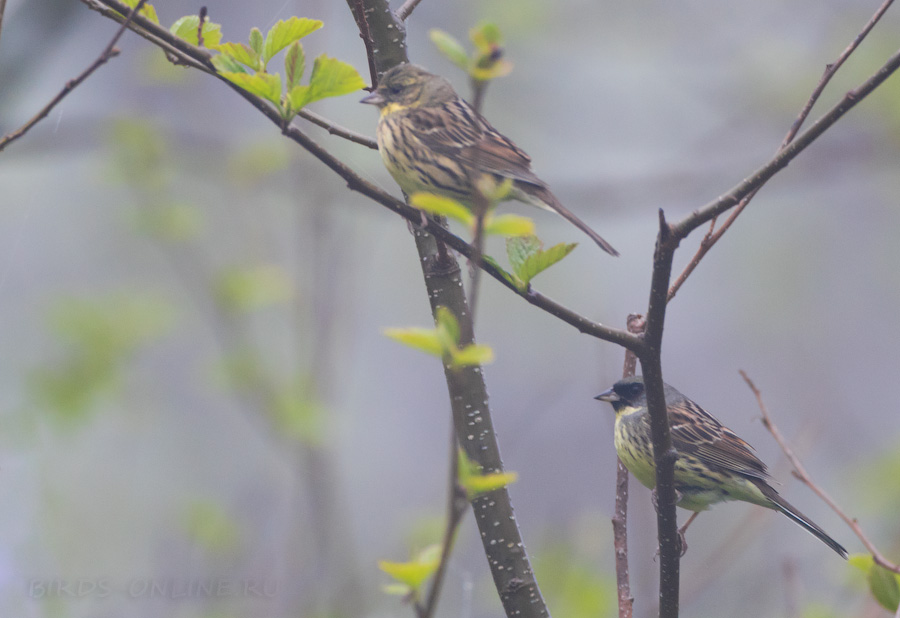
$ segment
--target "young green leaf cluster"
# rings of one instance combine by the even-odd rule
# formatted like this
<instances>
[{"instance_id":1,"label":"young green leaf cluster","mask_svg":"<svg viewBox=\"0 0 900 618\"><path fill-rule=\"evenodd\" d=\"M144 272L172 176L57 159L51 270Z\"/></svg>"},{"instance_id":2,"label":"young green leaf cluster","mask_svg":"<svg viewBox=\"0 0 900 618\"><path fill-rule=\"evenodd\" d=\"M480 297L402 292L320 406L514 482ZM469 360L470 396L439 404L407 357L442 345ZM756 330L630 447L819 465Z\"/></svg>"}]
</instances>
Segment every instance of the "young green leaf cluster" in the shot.
<instances>
[{"instance_id":1,"label":"young green leaf cluster","mask_svg":"<svg viewBox=\"0 0 900 618\"><path fill-rule=\"evenodd\" d=\"M498 235L510 237L533 235L535 230L533 221L529 218L511 214L493 215L493 206L501 200L512 184L511 179L507 179L490 195L485 196L491 205L484 218L482 231L486 235ZM467 226L474 236L479 219L468 208L451 198L429 193L420 192L410 196L410 204L415 206L431 214L448 217Z\"/></svg>"},{"instance_id":2,"label":"young green leaf cluster","mask_svg":"<svg viewBox=\"0 0 900 618\"><path fill-rule=\"evenodd\" d=\"M451 367L455 369L487 363L493 361L493 351L489 346L478 344L470 344L459 348L460 332L458 322L450 310L445 307L439 307L437 311L436 327L432 329L420 328L392 328L384 330L387 336L410 347L441 358Z\"/></svg>"},{"instance_id":3,"label":"young green leaf cluster","mask_svg":"<svg viewBox=\"0 0 900 618\"><path fill-rule=\"evenodd\" d=\"M499 28L492 23L482 22L470 30L470 38L475 48L471 55L468 54L462 44L449 34L439 29L433 29L428 32L433 43L449 60L462 69L475 81L486 81L509 74L513 67L512 63L503 58L502 39Z\"/></svg>"},{"instance_id":4,"label":"young green leaf cluster","mask_svg":"<svg viewBox=\"0 0 900 618\"><path fill-rule=\"evenodd\" d=\"M578 243L561 243L544 250L542 242L535 236L524 236L516 238L507 238L507 256L515 274L505 273L508 279L521 291L527 290L530 282L536 275L562 260L576 247Z\"/></svg>"}]
</instances>

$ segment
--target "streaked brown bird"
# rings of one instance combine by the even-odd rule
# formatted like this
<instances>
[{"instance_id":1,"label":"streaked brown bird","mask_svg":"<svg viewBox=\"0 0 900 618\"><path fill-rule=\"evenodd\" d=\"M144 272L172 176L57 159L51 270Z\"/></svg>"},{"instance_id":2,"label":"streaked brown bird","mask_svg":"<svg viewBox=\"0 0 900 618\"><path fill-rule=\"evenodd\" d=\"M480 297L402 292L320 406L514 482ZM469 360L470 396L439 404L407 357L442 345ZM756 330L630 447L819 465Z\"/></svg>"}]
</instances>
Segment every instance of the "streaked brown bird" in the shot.
<instances>
[{"instance_id":1,"label":"streaked brown bird","mask_svg":"<svg viewBox=\"0 0 900 618\"><path fill-rule=\"evenodd\" d=\"M768 482L771 478L764 463L756 456L752 447L701 407L671 386L663 384L672 442L678 454L675 464L674 479L679 506L695 513L682 530L692 521L696 514L719 502L735 500L748 502L781 512L819 539L844 558L848 556L846 549L827 534L816 524L785 500ZM656 484L656 472L646 395L642 376L622 379L595 399L611 403L615 411L615 447L622 462L641 483L652 490Z\"/></svg>"},{"instance_id":2,"label":"streaked brown bird","mask_svg":"<svg viewBox=\"0 0 900 618\"><path fill-rule=\"evenodd\" d=\"M361 102L375 105L382 111L377 129L377 140L383 160L388 170L405 193L428 192L452 198L472 208L474 187L497 186L506 179L512 179L511 189L505 199L513 199L556 212L589 236L605 251L615 256L619 253L605 240L560 203L544 182L531 172L531 158L509 139L500 133L457 94L447 80L412 64L401 64L384 73L375 91L363 98Z\"/></svg>"}]
</instances>

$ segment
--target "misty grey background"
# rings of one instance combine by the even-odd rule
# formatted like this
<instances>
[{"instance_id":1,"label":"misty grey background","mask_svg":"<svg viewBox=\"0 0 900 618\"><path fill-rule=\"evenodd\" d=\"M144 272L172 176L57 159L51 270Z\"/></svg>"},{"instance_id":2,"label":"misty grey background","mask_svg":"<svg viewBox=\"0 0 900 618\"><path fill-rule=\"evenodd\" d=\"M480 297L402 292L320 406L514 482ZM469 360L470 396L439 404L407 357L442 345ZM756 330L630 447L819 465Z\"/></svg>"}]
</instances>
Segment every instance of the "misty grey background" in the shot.
<instances>
[{"instance_id":1,"label":"misty grey background","mask_svg":"<svg viewBox=\"0 0 900 618\"><path fill-rule=\"evenodd\" d=\"M221 83L180 68L158 76L161 53L127 33L119 56L97 72L32 132L0 155L0 611L7 616L244 616L409 615L398 598L384 595L376 560L404 560L423 535L415 531L444 513L449 411L440 364L383 337L385 327L431 323L411 236L404 221L350 191L322 165L279 137L277 130ZM875 11L876 2L824 1L731 3L701 0L680 3L492 0L452 3L424 0L409 22L409 57L466 88L465 78L428 43L427 30L438 26L464 41L475 22L490 18L504 31L514 72L490 86L484 114L533 156L535 169L567 206L604 235L623 255L612 260L554 215L509 207L534 218L544 242L578 241L581 247L534 283L543 292L593 319L614 325L645 309L658 207L675 220L723 193L769 159L821 74ZM863 548L836 516L791 477L760 421L755 401L737 373L742 368L754 378L784 433L797 441L810 472L867 527L879 547L897 548L896 517L883 507L898 485L871 486L869 471L897 450L898 271L900 118L895 77L768 184L669 306L664 343L664 377L748 440L772 466L787 498L854 552ZM505 464L520 475L511 492L526 543L537 562L560 547L578 556L609 590L614 466L611 409L591 399L621 375L622 349L584 336L484 278L477 337L497 352L485 373ZM843 615L862 611L864 593L852 569L784 518L749 505L720 505L694 523L683 567L685 615L782 615L788 599L832 605ZM292 299L247 317L247 329L275 376L317 375L326 422L326 447L314 451L280 437L215 374L223 352L209 308L213 280L221 268L279 264L295 283ZM115 292L151 294L173 310L169 328L130 356L119 381L75 426L56 423L34 398L30 375L58 361L62 344L47 321L60 298L100 298ZM0 43L0 133L16 128L95 58L117 27L77 2L9 0ZM189 244L209 270L189 273L182 254L136 230L136 193L112 173L110 126L123 117L146 123L166 141L168 188L202 213L201 234ZM345 2L210 3L210 15L231 41L292 15L320 18L326 26L303 41L309 59L323 52L354 64L368 80L364 50ZM438 612L443 616L501 616L473 523L465 522ZM637 616L651 615L656 594L655 527L648 492L632 483L631 561ZM888 15L830 86L813 117L874 71L898 45L896 12ZM186 531L185 511L198 499L217 506L238 540L220 553L202 545ZM129 585L200 581L269 585L273 594L170 595L159 598L130 594ZM306 126L312 136L380 186L399 194L375 153ZM257 182L243 183L229 162L252 146L284 152L290 166ZM313 106L340 124L372 135L377 115L352 95ZM188 2L158 2L164 25L199 8ZM324 485L339 514L321 521L316 496ZM86 582L84 593L40 594L54 583ZM675 256L679 273L699 242L698 231ZM752 531L747 542L734 539L735 525ZM545 589L551 612L559 601Z\"/></svg>"}]
</instances>

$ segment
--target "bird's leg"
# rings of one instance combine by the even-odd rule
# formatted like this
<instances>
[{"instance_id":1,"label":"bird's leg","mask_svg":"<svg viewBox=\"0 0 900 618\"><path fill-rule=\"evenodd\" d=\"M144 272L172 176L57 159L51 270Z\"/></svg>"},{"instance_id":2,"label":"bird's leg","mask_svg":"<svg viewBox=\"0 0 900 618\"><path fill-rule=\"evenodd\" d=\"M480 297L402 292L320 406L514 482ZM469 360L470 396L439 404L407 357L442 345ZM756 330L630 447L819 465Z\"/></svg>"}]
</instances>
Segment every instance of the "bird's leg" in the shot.
<instances>
[{"instance_id":1,"label":"bird's leg","mask_svg":"<svg viewBox=\"0 0 900 618\"><path fill-rule=\"evenodd\" d=\"M688 547L685 536L685 533L688 527L694 520L700 512L694 512L683 526L678 529L678 533L680 548L680 556L685 556ZM658 512L658 496L655 488L651 490L651 499L655 510ZM675 489L676 499L676 504L682 499L682 493ZM659 549L657 549L657 555L659 555Z\"/></svg>"},{"instance_id":2,"label":"bird's leg","mask_svg":"<svg viewBox=\"0 0 900 618\"><path fill-rule=\"evenodd\" d=\"M678 529L679 540L681 547L681 556L683 557L687 550L688 546L686 542L685 532L690 525L696 518L699 515L700 511L696 511L692 513L692 514L683 526Z\"/></svg>"}]
</instances>

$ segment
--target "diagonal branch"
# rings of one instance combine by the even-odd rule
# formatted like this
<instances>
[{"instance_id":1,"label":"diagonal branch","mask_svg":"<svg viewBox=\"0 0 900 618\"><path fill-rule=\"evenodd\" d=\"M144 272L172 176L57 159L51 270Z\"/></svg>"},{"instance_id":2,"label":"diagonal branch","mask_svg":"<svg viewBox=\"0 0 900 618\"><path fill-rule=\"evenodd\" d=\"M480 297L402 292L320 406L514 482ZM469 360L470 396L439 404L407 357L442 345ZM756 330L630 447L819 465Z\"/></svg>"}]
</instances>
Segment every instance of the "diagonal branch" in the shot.
<instances>
[{"instance_id":1,"label":"diagonal branch","mask_svg":"<svg viewBox=\"0 0 900 618\"><path fill-rule=\"evenodd\" d=\"M891 5L894 0L885 0L856 37L839 56L834 63L828 64L819 82L790 128L776 154L780 153L792 142L830 80L847 59L857 48ZM739 204L719 229L715 230L715 217L709 232L703 238L697 251L669 290L668 295L668 301L672 300L680 288L705 256L731 226L753 198L761 187L760 185L741 199Z\"/></svg>"},{"instance_id":2,"label":"diagonal branch","mask_svg":"<svg viewBox=\"0 0 900 618\"><path fill-rule=\"evenodd\" d=\"M109 60L121 53L114 47L138 12L148 0L141 0L128 13L122 24L110 41L94 62L75 78L67 82L60 92L55 95L47 105L21 127L0 139L0 152L4 149L7 145L25 135L30 129L47 116L54 107L59 103L72 91L82 83L95 71L102 66ZM0 26L2 26L3 12L5 8L5 0L0 0Z\"/></svg>"},{"instance_id":3,"label":"diagonal branch","mask_svg":"<svg viewBox=\"0 0 900 618\"><path fill-rule=\"evenodd\" d=\"M764 426L768 429L794 468L794 475L805 484L847 524L860 540L872 556L875 563L895 573L900 573L900 566L884 557L863 532L856 519L847 515L827 493L818 485L814 482L772 419L762 398L760 391L742 369L740 374L754 394L761 412Z\"/></svg>"},{"instance_id":4,"label":"diagonal branch","mask_svg":"<svg viewBox=\"0 0 900 618\"><path fill-rule=\"evenodd\" d=\"M238 94L280 128L286 136L296 142L327 166L345 181L350 189L366 196L397 214L416 226L422 226L421 211L397 199L363 178L295 126L283 127L283 120L278 111L268 102L244 90L215 73L210 64L208 51L194 46L180 39L177 48L168 42L172 36L167 30L137 15L130 28L184 64L192 66L215 77ZM483 260L479 266L490 276L534 306L569 324L583 333L637 351L642 345L642 340L622 329L616 329L593 321L553 300L531 287L524 291L518 289L507 277L505 271ZM422 229L433 235L443 243L470 259L474 257L474 248L467 242L433 221L427 220ZM87 5L112 19L122 19L117 10L130 10L116 0L80 0Z\"/></svg>"},{"instance_id":5,"label":"diagonal branch","mask_svg":"<svg viewBox=\"0 0 900 618\"><path fill-rule=\"evenodd\" d=\"M405 21L411 14L418 5L422 0L408 0L395 12L399 20Z\"/></svg>"}]
</instances>

